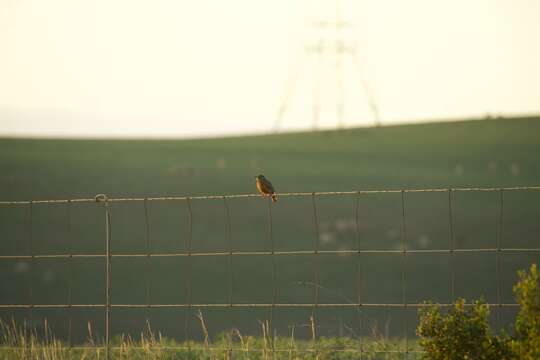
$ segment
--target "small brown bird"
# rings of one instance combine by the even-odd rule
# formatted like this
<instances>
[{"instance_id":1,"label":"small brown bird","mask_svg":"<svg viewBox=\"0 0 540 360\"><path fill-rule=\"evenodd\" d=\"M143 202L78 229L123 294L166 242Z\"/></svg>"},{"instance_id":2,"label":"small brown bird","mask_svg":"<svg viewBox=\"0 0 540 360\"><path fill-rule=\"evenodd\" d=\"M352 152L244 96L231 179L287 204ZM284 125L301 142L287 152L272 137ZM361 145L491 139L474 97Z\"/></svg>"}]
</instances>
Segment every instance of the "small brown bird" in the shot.
<instances>
[{"instance_id":1,"label":"small brown bird","mask_svg":"<svg viewBox=\"0 0 540 360\"><path fill-rule=\"evenodd\" d=\"M270 196L272 197L272 201L275 202L277 201L277 196L275 192L274 188L271 183L268 179L266 179L264 175L257 175L259 176L255 176L256 180L256 185L257 189L261 194L263 197Z\"/></svg>"}]
</instances>

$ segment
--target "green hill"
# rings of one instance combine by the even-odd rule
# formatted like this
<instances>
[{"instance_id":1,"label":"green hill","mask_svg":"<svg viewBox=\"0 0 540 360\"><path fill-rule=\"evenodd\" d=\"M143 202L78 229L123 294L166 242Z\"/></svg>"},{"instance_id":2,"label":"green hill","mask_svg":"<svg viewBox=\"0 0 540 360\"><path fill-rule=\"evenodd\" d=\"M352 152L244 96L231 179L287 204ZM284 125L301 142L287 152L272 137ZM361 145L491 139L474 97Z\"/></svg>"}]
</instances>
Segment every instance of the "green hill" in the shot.
<instances>
[{"instance_id":1,"label":"green hill","mask_svg":"<svg viewBox=\"0 0 540 360\"><path fill-rule=\"evenodd\" d=\"M540 185L540 118L518 118L480 121L470 121L200 140L54 140L0 139L0 201L90 197L102 192L112 197L134 196L138 197L254 193L254 175L262 173L271 179L278 192L297 192L446 187L491 187ZM403 259L402 254L320 255L320 303L348 302L393 303L407 302L414 303L429 299L438 302L450 302L450 262L455 261L455 296L484 297L491 302L498 301L494 252L446 254L407 254L405 290L402 286ZM324 197L316 198L318 229L314 225L312 197L281 197L272 208L272 229L276 250L312 250L318 234L319 248L324 250L401 249L401 193ZM28 205L0 206L0 253L4 255L38 253L103 253L105 246L104 210L100 203L33 205L31 215ZM66 303L70 295L73 303L104 303L104 259L90 258L73 260L0 261L0 299L3 304L28 302L31 281L33 303ZM224 200L193 200L192 249L196 251L268 251L270 246L266 201L259 198L229 199L230 237ZM186 251L189 215L185 201L147 203L148 223L143 202L112 203L113 253ZM272 261L270 256L192 257L192 302L226 303L230 301L242 303L272 303ZM112 303L185 303L188 273L187 258L114 258ZM457 192L453 198L453 235L457 248L495 248L500 227L498 192ZM408 249L447 249L450 243L448 193L406 193L405 198L405 242ZM505 192L501 242L503 248L540 247L540 192ZM313 302L315 255L277 255L277 302ZM184 336L184 309L129 310L115 309L112 318L114 331L141 330L146 315L165 335ZM246 332L258 332L257 319L267 318L270 310L204 309L212 333L235 326ZM365 309L362 333L368 333L375 324L395 335L403 332L402 314L408 314L408 330L412 335L416 310ZM501 301L512 302L511 284L515 281L515 270L539 259L539 253L505 253L501 260ZM360 332L355 310L327 309L319 309L321 335L337 335L337 323ZM87 318L95 322L98 334L103 323L102 310L72 310L75 338L84 339ZM280 333L287 333L289 323L305 324L311 309L284 309L273 312ZM34 310L34 321L46 315L62 334L68 332L64 312L57 310ZM24 316L28 311L1 310L0 316ZM359 288L357 265L361 264L361 280ZM197 328L195 316L189 316L193 328Z\"/></svg>"}]
</instances>

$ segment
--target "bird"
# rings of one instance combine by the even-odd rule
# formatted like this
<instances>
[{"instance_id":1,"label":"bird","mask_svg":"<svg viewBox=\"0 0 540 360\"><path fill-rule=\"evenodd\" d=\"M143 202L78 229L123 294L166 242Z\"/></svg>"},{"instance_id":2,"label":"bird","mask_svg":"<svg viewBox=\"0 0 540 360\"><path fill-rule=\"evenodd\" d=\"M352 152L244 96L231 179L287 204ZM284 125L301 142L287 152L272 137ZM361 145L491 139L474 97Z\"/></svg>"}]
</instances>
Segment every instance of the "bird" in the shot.
<instances>
[{"instance_id":1,"label":"bird","mask_svg":"<svg viewBox=\"0 0 540 360\"><path fill-rule=\"evenodd\" d=\"M273 202L277 202L277 196L275 193L274 187L268 179L266 179L264 175L257 175L256 177L255 175L256 181L256 187L259 192L263 197L270 196L271 196Z\"/></svg>"}]
</instances>

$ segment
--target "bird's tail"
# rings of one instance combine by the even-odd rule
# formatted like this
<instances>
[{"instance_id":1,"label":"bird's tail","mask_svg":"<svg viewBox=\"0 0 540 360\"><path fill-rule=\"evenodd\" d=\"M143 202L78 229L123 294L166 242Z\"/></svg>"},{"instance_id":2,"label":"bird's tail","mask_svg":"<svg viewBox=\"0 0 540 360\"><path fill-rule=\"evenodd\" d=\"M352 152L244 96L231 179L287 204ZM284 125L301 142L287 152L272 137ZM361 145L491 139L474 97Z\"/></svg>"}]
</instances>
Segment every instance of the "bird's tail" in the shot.
<instances>
[{"instance_id":1,"label":"bird's tail","mask_svg":"<svg viewBox=\"0 0 540 360\"><path fill-rule=\"evenodd\" d=\"M276 194L272 194L272 200L273 202L277 202L277 195Z\"/></svg>"}]
</instances>

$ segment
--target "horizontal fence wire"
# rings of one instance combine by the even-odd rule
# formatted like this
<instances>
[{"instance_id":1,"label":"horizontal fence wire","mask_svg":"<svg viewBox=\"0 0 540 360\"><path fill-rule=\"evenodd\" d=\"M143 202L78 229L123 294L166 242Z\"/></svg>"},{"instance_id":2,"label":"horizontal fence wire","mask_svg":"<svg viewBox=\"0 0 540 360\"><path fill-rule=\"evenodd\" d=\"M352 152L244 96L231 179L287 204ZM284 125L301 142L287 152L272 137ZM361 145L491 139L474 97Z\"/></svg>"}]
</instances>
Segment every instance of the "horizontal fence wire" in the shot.
<instances>
[{"instance_id":1,"label":"horizontal fence wire","mask_svg":"<svg viewBox=\"0 0 540 360\"><path fill-rule=\"evenodd\" d=\"M238 352L251 353L268 352L285 353L308 353L317 352L326 353L330 352L345 353L357 353L360 351L356 348L320 348L316 349L310 348L276 348L271 350L262 348L251 348L247 349L239 347L199 347L177 346L169 346L153 345L152 349L156 350L175 351L202 352L208 351L213 352ZM70 348L73 350L103 350L107 347L97 345L95 346L74 346ZM400 350L369 350L370 353L379 354L385 354L389 353L400 354L404 352ZM127 349L121 346L111 346L108 351L126 351ZM138 346L130 346L129 349L140 350L148 350L148 347ZM18 349L23 347L4 347L0 346L0 350L5 350ZM419 350L409 350L408 353L413 353L420 354L425 353L425 351ZM41 346L35 346L32 348L36 350L43 349L47 349L47 347Z\"/></svg>"},{"instance_id":2,"label":"horizontal fence wire","mask_svg":"<svg viewBox=\"0 0 540 360\"><path fill-rule=\"evenodd\" d=\"M148 319L150 310L156 308L185 309L185 334L186 346L155 346L156 349L169 351L219 351L228 353L237 352L246 352L245 348L233 347L191 346L191 325L187 315L193 309L215 308L270 309L270 322L266 329L271 349L249 349L250 352L278 353L285 352L313 353L316 357L322 353L332 352L371 353L394 353L411 354L424 352L409 347L408 343L406 318L403 323L405 348L378 350L366 349L364 336L358 336L359 346L354 348L330 348L318 343L317 308L341 308L356 309L360 331L363 326L362 313L363 309L377 308L384 309L418 309L434 305L429 303L407 303L407 254L450 254L450 302L434 304L442 308L453 307L455 272L454 253L496 253L497 302L486 304L491 307L506 308L517 308L517 303L501 303L501 291L500 258L503 253L523 252L540 253L540 248L503 248L501 244L503 220L503 192L512 191L540 190L540 186L523 186L518 187L485 188L479 187L453 188L405 189L281 193L279 197L295 197L310 196L312 201L314 234L313 249L280 251L275 248L276 240L273 233L271 201L268 197L268 238L270 251L232 251L231 216L227 200L260 197L256 194L156 197L126 197L110 198L101 193L94 198L15 201L0 201L0 206L28 205L28 227L30 243L32 245L32 208L37 204L67 204L67 227L70 232L70 209L73 204L98 202L104 205L106 234L106 253L73 253L73 243L69 247L69 253L47 254L36 254L31 247L28 255L0 255L0 260L29 260L32 268L37 259L69 259L70 268L76 258L106 258L106 297L103 303L76 304L72 302L71 277L67 304L35 304L31 286L27 303L9 304L0 304L0 309L28 309L31 318L34 309L69 309L69 350L94 350L105 349L105 359L109 357L110 352L124 349L110 343L109 317L112 309L129 308L146 309ZM456 249L454 241L452 194L459 191L490 191L499 193L499 210L495 247ZM439 192L448 194L449 241L447 249L409 249L406 242L405 213L405 193ZM401 194L401 249L387 250L362 250L359 232L359 204L362 195L383 193ZM319 225L316 197L332 195L356 195L354 213L357 243L357 249L319 250ZM185 252L151 252L148 201L186 201L188 215L188 233ZM364 302L362 291L363 273L361 257L370 254L401 254L402 261L401 280L401 301L396 303L386 303ZM270 256L272 261L272 293L271 302L257 303L242 303L234 301L233 259L237 256ZM276 256L309 255L313 257L314 296L312 303L277 303ZM324 254L357 256L356 301L329 303L320 302L319 296L320 268L320 256ZM144 206L146 253L115 253L110 250L112 234L110 204L114 202L142 201ZM225 232L229 251L192 252L193 223L192 200L223 200L226 225ZM193 275L191 258L203 256L228 256L228 301L221 303L192 303L192 290ZM186 303L153 304L150 300L150 259L161 257L187 257L185 278L186 284ZM145 269L145 304L112 304L110 296L113 289L111 264L113 258L147 258ZM275 347L275 334L272 327L274 312L276 308L287 309L311 309L310 323L311 343L304 348L291 348L281 349ZM72 344L71 308L97 308L105 310L105 340L103 345L77 346ZM18 348L15 346L0 346L0 350ZM475 303L464 303L468 308Z\"/></svg>"},{"instance_id":3,"label":"horizontal fence wire","mask_svg":"<svg viewBox=\"0 0 540 360\"><path fill-rule=\"evenodd\" d=\"M432 306L435 304L423 303L354 303L349 303L194 303L188 304L184 303L172 304L110 304L109 308L184 308L188 307L201 308L227 308L231 307L242 308L270 308L274 307L279 308L313 308L316 304L316 307L341 308L353 308L357 307L374 308L419 308ZM107 304L1 304L0 309L11 308L41 308L45 309L50 308L104 308L108 306ZM516 303L485 303L489 306L516 307L520 305ZM451 303L438 303L434 305L442 307L450 307L455 305ZM465 303L464 306L474 306L474 303Z\"/></svg>"},{"instance_id":4,"label":"horizontal fence wire","mask_svg":"<svg viewBox=\"0 0 540 360\"><path fill-rule=\"evenodd\" d=\"M328 254L348 255L361 254L391 254L414 253L457 253L502 252L540 252L540 248L480 248L472 249L420 249L398 250L302 250L280 251L241 251L203 252L181 253L158 253L146 254L148 253L111 254L111 258L131 258L164 257L189 257L212 256L257 256L264 255L268 256L277 255L305 255ZM1 255L0 260L17 260L40 259L71 258L107 258L107 254L50 254L38 255Z\"/></svg>"},{"instance_id":5,"label":"horizontal fence wire","mask_svg":"<svg viewBox=\"0 0 540 360\"><path fill-rule=\"evenodd\" d=\"M67 202L77 203L100 202L155 201L173 201L178 200L183 201L188 200L223 200L225 196L228 199L261 197L257 194L233 194L231 195L213 195L191 196L150 197L126 197L110 198L106 197L92 198L63 199L41 200L9 201L0 201L0 205L14 205L37 204L69 203ZM540 186L521 186L517 187L498 187L500 188L484 187L450 188L403 189L373 190L342 191L308 192L275 193L278 197L283 197L319 196L338 195L344 195L392 193L411 193L434 192L463 191L499 191L540 190Z\"/></svg>"}]
</instances>

